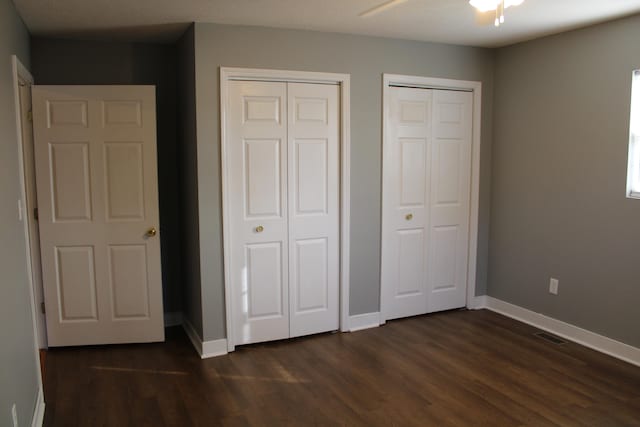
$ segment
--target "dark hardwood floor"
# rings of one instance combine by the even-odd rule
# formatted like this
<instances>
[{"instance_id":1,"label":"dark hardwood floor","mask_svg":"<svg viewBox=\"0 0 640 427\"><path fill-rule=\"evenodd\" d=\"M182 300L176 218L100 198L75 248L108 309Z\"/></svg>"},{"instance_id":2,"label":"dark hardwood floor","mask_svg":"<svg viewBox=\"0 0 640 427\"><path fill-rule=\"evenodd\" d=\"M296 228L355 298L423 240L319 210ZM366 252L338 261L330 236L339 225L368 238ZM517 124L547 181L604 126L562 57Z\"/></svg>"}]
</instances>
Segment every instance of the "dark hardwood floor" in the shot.
<instances>
[{"instance_id":1,"label":"dark hardwood floor","mask_svg":"<svg viewBox=\"0 0 640 427\"><path fill-rule=\"evenodd\" d=\"M258 425L449 426L481 425L490 426L640 426L640 368L633 366L572 343L555 345L533 335L537 329L487 311L456 311L389 322L383 327L345 334L328 334L240 348L226 356L201 361L180 328L168 329L166 343L160 344L54 349L48 352L46 363L45 394L46 403L45 426L171 426Z\"/></svg>"}]
</instances>

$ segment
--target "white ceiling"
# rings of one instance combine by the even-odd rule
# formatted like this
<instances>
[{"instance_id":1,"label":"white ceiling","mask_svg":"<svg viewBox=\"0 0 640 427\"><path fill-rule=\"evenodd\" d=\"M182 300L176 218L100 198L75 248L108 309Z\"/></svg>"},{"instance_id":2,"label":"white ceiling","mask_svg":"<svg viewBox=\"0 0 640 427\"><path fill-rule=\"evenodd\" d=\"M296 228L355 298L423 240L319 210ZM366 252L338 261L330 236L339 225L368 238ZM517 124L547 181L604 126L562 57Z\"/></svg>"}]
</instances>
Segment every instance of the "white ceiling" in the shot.
<instances>
[{"instance_id":1,"label":"white ceiling","mask_svg":"<svg viewBox=\"0 0 640 427\"><path fill-rule=\"evenodd\" d=\"M359 34L486 47L498 47L640 12L640 0L525 0L524 4L506 10L506 22L497 29L492 25L493 17L491 13L479 17L466 0L408 0L389 10L366 18L357 15L387 0L13 0L31 33L37 35L145 41L174 41L191 21L251 25Z\"/></svg>"}]
</instances>

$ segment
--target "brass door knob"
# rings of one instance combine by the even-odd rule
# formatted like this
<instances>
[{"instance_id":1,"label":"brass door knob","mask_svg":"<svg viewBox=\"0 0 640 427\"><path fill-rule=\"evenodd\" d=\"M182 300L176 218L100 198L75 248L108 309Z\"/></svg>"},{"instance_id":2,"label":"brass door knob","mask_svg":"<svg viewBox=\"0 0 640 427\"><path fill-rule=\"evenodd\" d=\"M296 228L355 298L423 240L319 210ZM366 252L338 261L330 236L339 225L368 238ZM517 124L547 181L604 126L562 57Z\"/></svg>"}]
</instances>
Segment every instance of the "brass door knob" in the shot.
<instances>
[{"instance_id":1,"label":"brass door knob","mask_svg":"<svg viewBox=\"0 0 640 427\"><path fill-rule=\"evenodd\" d=\"M146 235L149 237L155 237L157 235L157 231L155 227L151 227L147 232Z\"/></svg>"},{"instance_id":2,"label":"brass door knob","mask_svg":"<svg viewBox=\"0 0 640 427\"><path fill-rule=\"evenodd\" d=\"M258 233L260 233L264 231L264 227L262 225L255 227L255 231Z\"/></svg>"},{"instance_id":3,"label":"brass door knob","mask_svg":"<svg viewBox=\"0 0 640 427\"><path fill-rule=\"evenodd\" d=\"M413 214L410 213L406 215L405 218L408 221L413 219Z\"/></svg>"}]
</instances>

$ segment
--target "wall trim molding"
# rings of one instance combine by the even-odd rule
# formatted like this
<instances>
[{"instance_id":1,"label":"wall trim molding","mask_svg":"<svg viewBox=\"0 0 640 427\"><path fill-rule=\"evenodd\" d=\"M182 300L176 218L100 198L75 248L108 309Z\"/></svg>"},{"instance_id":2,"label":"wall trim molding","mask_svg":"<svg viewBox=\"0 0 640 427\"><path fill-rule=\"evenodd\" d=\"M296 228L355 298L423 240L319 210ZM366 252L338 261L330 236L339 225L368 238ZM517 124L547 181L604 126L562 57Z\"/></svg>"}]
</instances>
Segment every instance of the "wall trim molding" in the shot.
<instances>
[{"instance_id":1,"label":"wall trim molding","mask_svg":"<svg viewBox=\"0 0 640 427\"><path fill-rule=\"evenodd\" d=\"M229 82L236 80L264 80L286 82L335 84L340 87L340 228L339 315L339 327L342 332L349 331L350 257L350 204L351 135L350 126L350 74L331 73L285 70L220 67L220 78L219 82L220 94L221 159L222 214L223 224L223 254L227 348L229 352L235 350L234 333L234 315L232 311L233 294L234 290L231 281L230 256L229 251L231 246L229 198L231 193L229 187L229 170L226 123L228 115L227 108L229 93Z\"/></svg>"},{"instance_id":2,"label":"wall trim molding","mask_svg":"<svg viewBox=\"0 0 640 427\"><path fill-rule=\"evenodd\" d=\"M640 367L640 349L585 329L501 300L488 296L482 296L475 299L482 304L477 306L476 309L484 308L549 332L576 343L605 354Z\"/></svg>"},{"instance_id":3,"label":"wall trim molding","mask_svg":"<svg viewBox=\"0 0 640 427\"><path fill-rule=\"evenodd\" d=\"M168 313L164 313L164 327L166 328L168 327L179 326L183 324L183 316L182 312L166 312Z\"/></svg>"},{"instance_id":4,"label":"wall trim molding","mask_svg":"<svg viewBox=\"0 0 640 427\"><path fill-rule=\"evenodd\" d=\"M203 341L193 327L186 317L182 319L182 326L201 359L215 357L225 355L227 354L227 339L222 339L207 341Z\"/></svg>"},{"instance_id":5,"label":"wall trim molding","mask_svg":"<svg viewBox=\"0 0 640 427\"><path fill-rule=\"evenodd\" d=\"M39 325L39 321L44 322L44 318L36 309L36 285L33 273L33 265L29 227L29 222L26 217L28 211L26 192L25 163L23 151L23 138L19 88L21 79L28 84L34 84L33 76L21 62L16 55L12 55L11 60L13 79L16 137L18 157L20 209L23 213L22 221L25 241L25 249L29 297L29 307L31 315L34 338L33 345L36 377L37 377L37 399L31 426L42 426L44 418L45 405L40 362L40 348L47 348L46 337Z\"/></svg>"},{"instance_id":6,"label":"wall trim molding","mask_svg":"<svg viewBox=\"0 0 640 427\"><path fill-rule=\"evenodd\" d=\"M349 321L349 331L353 332L366 329L378 327L380 326L380 312L373 312L371 313L367 313L356 315L350 316Z\"/></svg>"},{"instance_id":7,"label":"wall trim molding","mask_svg":"<svg viewBox=\"0 0 640 427\"><path fill-rule=\"evenodd\" d=\"M38 391L36 405L34 410L34 414L32 420L32 427L40 427L43 425L45 410L45 406L44 395L41 387Z\"/></svg>"}]
</instances>

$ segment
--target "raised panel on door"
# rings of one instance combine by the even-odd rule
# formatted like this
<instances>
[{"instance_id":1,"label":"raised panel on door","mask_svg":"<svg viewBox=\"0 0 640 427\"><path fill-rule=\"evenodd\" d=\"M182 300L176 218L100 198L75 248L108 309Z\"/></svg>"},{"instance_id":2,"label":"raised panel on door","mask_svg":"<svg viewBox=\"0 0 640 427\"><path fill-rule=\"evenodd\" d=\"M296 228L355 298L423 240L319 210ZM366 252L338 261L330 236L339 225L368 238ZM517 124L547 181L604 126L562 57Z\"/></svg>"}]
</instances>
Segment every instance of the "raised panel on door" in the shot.
<instances>
[{"instance_id":1,"label":"raised panel on door","mask_svg":"<svg viewBox=\"0 0 640 427\"><path fill-rule=\"evenodd\" d=\"M144 219L144 177L143 142L108 142L104 142L105 176L106 194L105 192L106 215L107 221L139 221Z\"/></svg>"},{"instance_id":2,"label":"raised panel on door","mask_svg":"<svg viewBox=\"0 0 640 427\"><path fill-rule=\"evenodd\" d=\"M283 300L284 294L282 265L283 249L280 242L273 243L263 243L246 245L245 252L246 276L245 280L246 286L242 293L244 299L243 304L249 320L249 333L250 333L251 323L258 320L277 317L281 318L284 314L283 308L285 304Z\"/></svg>"},{"instance_id":3,"label":"raised panel on door","mask_svg":"<svg viewBox=\"0 0 640 427\"><path fill-rule=\"evenodd\" d=\"M329 178L328 163L329 146L330 142L327 138L319 139L308 138L304 139L295 139L293 148L294 154L294 168L295 174L294 178L295 192L295 212L297 216L310 215L326 215L328 208L328 182Z\"/></svg>"},{"instance_id":4,"label":"raised panel on door","mask_svg":"<svg viewBox=\"0 0 640 427\"><path fill-rule=\"evenodd\" d=\"M91 221L92 217L91 188L89 158L89 142L51 142L49 146L51 194L53 222L66 222Z\"/></svg>"},{"instance_id":5,"label":"raised panel on door","mask_svg":"<svg viewBox=\"0 0 640 427\"><path fill-rule=\"evenodd\" d=\"M228 225L231 234L230 247L226 249L230 265L229 275L231 282L231 308L233 315L233 342L238 345L285 338L289 338L289 294L287 222L287 186L286 83L237 81L229 83L228 114L225 124L226 134L226 154L225 163L230 194L226 208Z\"/></svg>"},{"instance_id":6,"label":"raised panel on door","mask_svg":"<svg viewBox=\"0 0 640 427\"><path fill-rule=\"evenodd\" d=\"M148 289L149 284L146 267L146 245L111 245L108 249L109 280L112 297L112 316L114 320L123 320L148 318L150 305Z\"/></svg>"},{"instance_id":7,"label":"raised panel on door","mask_svg":"<svg viewBox=\"0 0 640 427\"><path fill-rule=\"evenodd\" d=\"M328 309L328 296L329 292L328 269L328 247L326 238L302 240L296 241L296 247L292 254L295 258L291 261L295 264L295 269L296 276L292 278L292 282L297 284L294 308L295 313L308 313Z\"/></svg>"},{"instance_id":8,"label":"raised panel on door","mask_svg":"<svg viewBox=\"0 0 640 427\"><path fill-rule=\"evenodd\" d=\"M466 303L468 264L469 226L471 179L472 94L467 92L441 91L434 91L433 108L433 145L430 211L431 221L429 235L431 251L429 255L429 294L428 303L430 312L463 307Z\"/></svg>"},{"instance_id":9,"label":"raised panel on door","mask_svg":"<svg viewBox=\"0 0 640 427\"><path fill-rule=\"evenodd\" d=\"M282 139L244 139L245 158L243 166L245 185L245 217L255 219L269 217L281 218L281 161Z\"/></svg>"},{"instance_id":10,"label":"raised panel on door","mask_svg":"<svg viewBox=\"0 0 640 427\"><path fill-rule=\"evenodd\" d=\"M288 153L289 249L290 257L289 268L290 290L290 329L292 337L336 330L339 325L339 124L339 87L335 85L288 83Z\"/></svg>"},{"instance_id":11,"label":"raised panel on door","mask_svg":"<svg viewBox=\"0 0 640 427\"><path fill-rule=\"evenodd\" d=\"M383 298L383 318L390 319L421 314L427 312L426 254L428 243L426 227L429 221L428 210L430 172L428 168L430 153L431 131L431 91L392 87L389 91L389 107L386 119L386 141L383 156L383 213L381 275Z\"/></svg>"},{"instance_id":12,"label":"raised panel on door","mask_svg":"<svg viewBox=\"0 0 640 427\"><path fill-rule=\"evenodd\" d=\"M155 88L150 86L33 86L34 146L43 281L49 346L58 346L162 341L164 337L160 252L156 154ZM146 235L153 226L156 234Z\"/></svg>"},{"instance_id":13,"label":"raised panel on door","mask_svg":"<svg viewBox=\"0 0 640 427\"><path fill-rule=\"evenodd\" d=\"M62 247L55 247L56 279L59 307L59 319L60 323L73 322L94 322L98 320L94 251L92 246L70 246Z\"/></svg>"}]
</instances>

